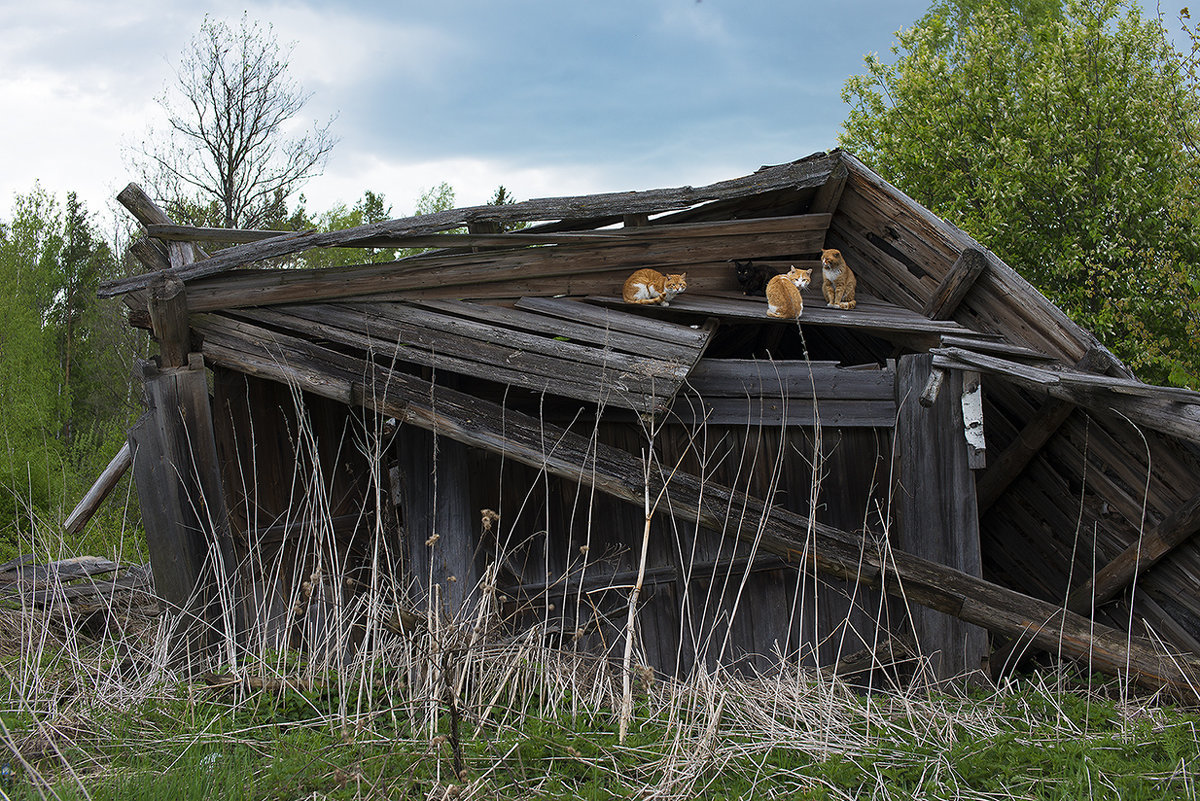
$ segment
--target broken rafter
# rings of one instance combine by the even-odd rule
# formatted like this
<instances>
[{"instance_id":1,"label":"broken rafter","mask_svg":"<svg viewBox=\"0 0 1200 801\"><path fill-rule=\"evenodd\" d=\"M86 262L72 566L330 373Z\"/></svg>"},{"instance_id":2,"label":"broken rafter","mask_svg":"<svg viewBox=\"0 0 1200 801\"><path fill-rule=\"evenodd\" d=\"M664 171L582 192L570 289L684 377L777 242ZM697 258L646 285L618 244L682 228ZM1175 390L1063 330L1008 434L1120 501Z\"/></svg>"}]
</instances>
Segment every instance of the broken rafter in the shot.
<instances>
[{"instance_id":1,"label":"broken rafter","mask_svg":"<svg viewBox=\"0 0 1200 801\"><path fill-rule=\"evenodd\" d=\"M977 500L980 515L984 514L1024 470L1046 443L1058 430L1075 409L1075 405L1067 401L1052 398L1045 403L1019 433L1009 446L979 478L977 485ZM1102 349L1092 348L1077 365L1078 369L1088 372L1100 372L1109 361ZM944 337L943 344L951 344Z\"/></svg>"},{"instance_id":2,"label":"broken rafter","mask_svg":"<svg viewBox=\"0 0 1200 801\"><path fill-rule=\"evenodd\" d=\"M1130 379L1116 378L1069 370L1050 370L1017 363L956 348L934 349L936 367L973 370L999 375L1021 386L1042 392L1098 413L1115 413L1138 425L1195 442L1200 442L1200 394L1189 390L1149 385Z\"/></svg>"},{"instance_id":3,"label":"broken rafter","mask_svg":"<svg viewBox=\"0 0 1200 801\"><path fill-rule=\"evenodd\" d=\"M340 246L372 239L393 238L436 233L483 221L522 222L643 213L649 214L686 208L700 203L763 193L779 189L815 187L825 183L837 155L821 154L800 161L765 169L745 177L698 188L691 187L533 200L511 204L478 206L371 224L345 230L316 234L291 234L229 248L192 265L179 275L186 280L223 272L240 265L292 254L309 248ZM109 297L145 287L148 279L143 275L104 283L100 290L101 297Z\"/></svg>"},{"instance_id":4,"label":"broken rafter","mask_svg":"<svg viewBox=\"0 0 1200 801\"><path fill-rule=\"evenodd\" d=\"M986 255L980 250L971 248L963 251L927 302L922 310L922 314L930 319L943 320L950 319L978 278L984 271L987 265Z\"/></svg>"},{"instance_id":5,"label":"broken rafter","mask_svg":"<svg viewBox=\"0 0 1200 801\"><path fill-rule=\"evenodd\" d=\"M667 488L673 514L719 531L729 525L727 508L742 508L751 525L737 536L754 539L762 550L808 565L824 573L863 584L1064 655L1109 673L1126 672L1148 687L1167 688L1194 698L1200 662L1161 657L1147 644L1053 605L897 550L878 551L859 537L688 474L652 475L647 486L641 462L630 454L480 399L255 326L219 318L196 320L195 326L205 333L205 353L213 362L382 413L468 445L493 451L632 503L640 503L647 489L653 494Z\"/></svg>"}]
</instances>

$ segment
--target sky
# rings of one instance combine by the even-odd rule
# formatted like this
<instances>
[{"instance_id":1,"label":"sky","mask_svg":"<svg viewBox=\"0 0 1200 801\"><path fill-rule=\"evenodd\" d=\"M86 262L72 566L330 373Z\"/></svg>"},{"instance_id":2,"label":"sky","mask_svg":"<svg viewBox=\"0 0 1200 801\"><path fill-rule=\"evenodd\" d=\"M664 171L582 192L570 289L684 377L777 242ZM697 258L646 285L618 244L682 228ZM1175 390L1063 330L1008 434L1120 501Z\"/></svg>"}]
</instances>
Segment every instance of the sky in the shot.
<instances>
[{"instance_id":1,"label":"sky","mask_svg":"<svg viewBox=\"0 0 1200 801\"><path fill-rule=\"evenodd\" d=\"M926 10L930 0L842 0L836 3L794 0L464 0L197 3L192 0L125 0L119 4L79 0L0 0L0 220L10 219L14 197L40 186L61 200L74 190L94 215L116 217L115 193L137 177L127 154L166 122L157 100L172 86L179 59L207 15L237 25L243 16L267 26L290 53L290 75L311 97L294 121L300 130L333 118L332 131L339 140L321 174L303 187L310 213L353 204L367 190L383 195L395 217L411 215L422 192L444 181L454 187L457 206L484 204L501 184L517 199L707 184L833 148L848 110L840 95L847 77L863 72L863 57L870 52L888 58L898 29L911 26Z\"/></svg>"}]
</instances>

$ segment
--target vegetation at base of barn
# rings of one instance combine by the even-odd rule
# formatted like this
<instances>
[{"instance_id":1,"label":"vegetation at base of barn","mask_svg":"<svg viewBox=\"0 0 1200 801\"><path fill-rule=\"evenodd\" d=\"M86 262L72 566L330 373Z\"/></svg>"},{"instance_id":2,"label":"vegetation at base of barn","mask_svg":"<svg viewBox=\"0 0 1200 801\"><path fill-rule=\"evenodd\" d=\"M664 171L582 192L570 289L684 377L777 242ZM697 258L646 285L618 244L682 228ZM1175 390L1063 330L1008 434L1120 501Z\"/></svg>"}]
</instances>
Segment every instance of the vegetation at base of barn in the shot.
<instances>
[{"instance_id":1,"label":"vegetation at base of barn","mask_svg":"<svg viewBox=\"0 0 1200 801\"><path fill-rule=\"evenodd\" d=\"M1171 43L1165 21L1144 17L1139 6L1115 0L943 0L913 26L898 32L891 63L868 54L865 74L849 78L842 95L851 108L839 140L917 202L966 231L1008 263L1150 382L1200 387L1200 356L1192 345L1200 336L1200 185L1195 181L1200 103L1197 31L1183 10L1183 53Z\"/></svg>"},{"instance_id":2,"label":"vegetation at base of barn","mask_svg":"<svg viewBox=\"0 0 1200 801\"><path fill-rule=\"evenodd\" d=\"M1198 798L1195 777L1200 751L1196 714L1125 694L1121 686L1066 672L1044 674L969 693L914 686L866 694L821 673L788 673L749 679L724 672L640 684L629 738L621 745L617 725L620 680L611 663L577 658L537 643L537 633L506 645L482 643L457 655L456 669L472 676L461 691L462 733L454 739L450 715L427 695L418 677L438 667L428 656L426 635L395 635L348 677L325 671L299 681L311 667L302 654L262 654L262 665L279 665L284 672L265 671L259 683L187 681L154 663L163 630L148 619L113 642L47 638L29 620L0 659L0 739L4 740L0 788L8 798L112 799L161 798L367 798L735 798L780 796L823 799L874 797L1072 799Z\"/></svg>"},{"instance_id":3,"label":"vegetation at base of barn","mask_svg":"<svg viewBox=\"0 0 1200 801\"><path fill-rule=\"evenodd\" d=\"M85 614L68 603L14 604L0 610L0 788L8 798L299 798L735 798L779 796L824 799L879 797L1075 799L1197 798L1200 739L1195 711L1168 707L1161 698L1135 695L1127 682L1083 675L1068 667L994 685L931 682L926 658L875 656L854 684L830 668L797 668L794 655L752 675L702 664L678 681L646 669L637 646L628 735L621 738L625 676L615 648L601 656L572 645L570 606L534 607L531 626L506 626L494 569L484 570L471 614L435 615L435 593L420 606L419 589L394 583L400 571L388 569L381 508L370 547L377 565L365 593L343 595L334 523L318 516L332 509L331 480L315 469L297 471L298 519L312 521L289 535L295 547L314 561L296 558L284 629L310 643L302 650L256 635L241 649L227 639L202 669L188 674L170 659L175 623L136 595L114 593L98 611ZM390 427L368 415L335 450L359 449L381 465ZM702 640L721 641L748 605L721 616L698 611L688 624ZM72 555L51 530L29 544L39 561ZM296 447L317 456L317 434L302 416L295 426ZM370 647L328 647L356 629ZM259 547L257 570L267 577L288 559L268 560ZM504 519L485 515L481 524L500 536ZM739 594L749 578L745 571L732 579Z\"/></svg>"}]
</instances>

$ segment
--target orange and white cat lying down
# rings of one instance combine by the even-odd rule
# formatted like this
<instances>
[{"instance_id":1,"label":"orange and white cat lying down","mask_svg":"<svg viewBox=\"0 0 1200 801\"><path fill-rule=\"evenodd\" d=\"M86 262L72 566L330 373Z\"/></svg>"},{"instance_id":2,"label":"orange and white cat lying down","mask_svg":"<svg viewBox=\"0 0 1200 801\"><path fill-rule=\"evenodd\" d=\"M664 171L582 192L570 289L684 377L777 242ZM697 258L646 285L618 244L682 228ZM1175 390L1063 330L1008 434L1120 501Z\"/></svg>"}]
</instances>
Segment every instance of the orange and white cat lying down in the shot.
<instances>
[{"instance_id":1,"label":"orange and white cat lying down","mask_svg":"<svg viewBox=\"0 0 1200 801\"><path fill-rule=\"evenodd\" d=\"M636 271L625 280L622 293L624 302L634 304L657 304L666 307L673 298L687 289L686 273L666 275L652 268L643 268Z\"/></svg>"}]
</instances>

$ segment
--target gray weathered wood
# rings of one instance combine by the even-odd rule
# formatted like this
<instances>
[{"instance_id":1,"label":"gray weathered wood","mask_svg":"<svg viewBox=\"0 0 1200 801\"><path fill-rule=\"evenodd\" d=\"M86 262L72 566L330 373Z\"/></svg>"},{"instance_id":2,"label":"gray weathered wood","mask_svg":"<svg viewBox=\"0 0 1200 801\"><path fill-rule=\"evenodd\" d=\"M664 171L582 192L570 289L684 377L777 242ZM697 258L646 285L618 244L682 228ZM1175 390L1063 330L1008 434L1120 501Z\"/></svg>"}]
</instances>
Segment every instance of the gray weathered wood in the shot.
<instances>
[{"instance_id":1,"label":"gray weathered wood","mask_svg":"<svg viewBox=\"0 0 1200 801\"><path fill-rule=\"evenodd\" d=\"M1102 568L1086 583L1072 592L1068 599L1067 605L1072 611L1085 612L1093 605L1103 604L1125 589L1142 573L1155 565L1177 547L1190 539L1200 528L1200 495L1196 495Z\"/></svg>"},{"instance_id":2,"label":"gray weathered wood","mask_svg":"<svg viewBox=\"0 0 1200 801\"><path fill-rule=\"evenodd\" d=\"M776 426L787 425L845 427L892 427L895 421L894 372L886 369L858 370L842 369L833 362L766 361L762 360L710 359L699 361L688 376L687 389L676 398L667 422Z\"/></svg>"},{"instance_id":3,"label":"gray weathered wood","mask_svg":"<svg viewBox=\"0 0 1200 801\"><path fill-rule=\"evenodd\" d=\"M984 514L993 505L1073 412L1076 405L1064 400L1049 399L1018 434L1014 440L984 473L979 476L976 489L980 516ZM1098 349L1091 349L1076 366L1087 373L1102 370L1106 361Z\"/></svg>"},{"instance_id":4,"label":"gray weathered wood","mask_svg":"<svg viewBox=\"0 0 1200 801\"><path fill-rule=\"evenodd\" d=\"M1087 662L1092 669L1126 672L1140 683L1194 696L1200 663L1161 657L1147 644L1055 606L894 548L880 553L858 537L679 471L669 479L670 507L677 516L720 531L747 521L735 534L757 542L762 550L809 564L820 572L879 588L892 595L1010 636L1022 637L1039 647ZM213 317L195 323L205 334L205 351L215 361L245 372L285 382L295 381L304 389L368 407L474 447L484 448L636 504L646 490L641 464L636 458L573 433L466 395L330 351L314 344L261 329L232 327ZM666 477L651 474L650 492L657 495ZM746 514L729 517L728 509L742 509Z\"/></svg>"},{"instance_id":5,"label":"gray weathered wood","mask_svg":"<svg viewBox=\"0 0 1200 801\"><path fill-rule=\"evenodd\" d=\"M593 274L620 274L650 265L665 271L686 270L688 265L725 261L730 258L778 255L818 247L829 220L828 214L623 229L622 235L582 244L522 248L489 253L428 254L390 263L319 269L268 270L222 276L189 285L190 309L199 311L323 300L384 293L454 289L457 298L470 298L483 284L489 287L515 285L508 295L537 294L538 281L562 276L577 280Z\"/></svg>"},{"instance_id":6,"label":"gray weathered wood","mask_svg":"<svg viewBox=\"0 0 1200 801\"><path fill-rule=\"evenodd\" d=\"M170 218L149 196L137 183L130 183L117 195L117 199L143 226L160 225L169 225L173 222Z\"/></svg>"},{"instance_id":7,"label":"gray weathered wood","mask_svg":"<svg viewBox=\"0 0 1200 801\"><path fill-rule=\"evenodd\" d=\"M987 266L987 257L982 251L970 248L963 252L926 303L921 312L928 318L941 320L950 319Z\"/></svg>"},{"instance_id":8,"label":"gray weathered wood","mask_svg":"<svg viewBox=\"0 0 1200 801\"><path fill-rule=\"evenodd\" d=\"M1149 385L1132 380L1085 373L1073 370L1046 370L956 348L937 350L934 360L935 366L963 369L974 369L1002 376L1016 383L1099 413L1117 413L1140 425L1194 442L1200 442L1200 394L1189 390Z\"/></svg>"},{"instance_id":9,"label":"gray weathered wood","mask_svg":"<svg viewBox=\"0 0 1200 801\"><path fill-rule=\"evenodd\" d=\"M817 191L809 209L809 213L835 213L845 188L849 173L848 167L839 161L833 169L829 177Z\"/></svg>"},{"instance_id":10,"label":"gray weathered wood","mask_svg":"<svg viewBox=\"0 0 1200 801\"><path fill-rule=\"evenodd\" d=\"M896 388L898 407L896 441L899 452L899 471L895 506L897 523L893 544L909 554L945 564L952 569L977 578L983 575L973 479L965 440L960 399L964 386L962 373L952 372L946 379L946 386L936 402L927 407L915 401L932 372L932 356L924 355L902 357L898 362ZM920 652L930 657L932 666L939 678L948 678L979 669L988 647L985 629L964 622L944 612L928 609L909 609Z\"/></svg>"},{"instance_id":11,"label":"gray weathered wood","mask_svg":"<svg viewBox=\"0 0 1200 801\"><path fill-rule=\"evenodd\" d=\"M100 505L132 464L132 457L128 442L125 442L92 486L75 507L64 523L64 532L68 535L77 534L87 523Z\"/></svg>"},{"instance_id":12,"label":"gray weathered wood","mask_svg":"<svg viewBox=\"0 0 1200 801\"><path fill-rule=\"evenodd\" d=\"M468 472L470 463L463 444L416 426L402 426L398 432L396 448L400 470L401 502L405 517L403 536L407 560L418 587L418 597L411 599L424 611L437 597L443 608L431 611L461 620L470 612L463 607L476 588L480 575L475 558L475 547L478 541L479 511L472 508Z\"/></svg>"},{"instance_id":13,"label":"gray weathered wood","mask_svg":"<svg viewBox=\"0 0 1200 801\"><path fill-rule=\"evenodd\" d=\"M190 337L186 291L184 283L167 271L156 276L149 288L149 311L154 337L159 342L161 367L181 367L185 365L190 351Z\"/></svg>"},{"instance_id":14,"label":"gray weathered wood","mask_svg":"<svg viewBox=\"0 0 1200 801\"><path fill-rule=\"evenodd\" d=\"M160 242L144 237L137 240L130 245L129 250L149 272L170 270L170 261L165 247Z\"/></svg>"},{"instance_id":15,"label":"gray weathered wood","mask_svg":"<svg viewBox=\"0 0 1200 801\"><path fill-rule=\"evenodd\" d=\"M666 409L706 343L709 332L700 329L696 344L682 360L673 363L647 354L654 352L653 339L643 340L641 354L620 353L605 348L560 341L554 337L509 329L421 308L399 304L310 305L241 311L239 316L315 337L327 338L393 359L525 388L535 392L548 392L594 403L611 404L649 414Z\"/></svg>"},{"instance_id":16,"label":"gray weathered wood","mask_svg":"<svg viewBox=\"0 0 1200 801\"><path fill-rule=\"evenodd\" d=\"M217 588L222 588L225 599L236 605L236 594L232 580L233 558L210 412L206 370L198 355L184 367L159 370L146 363L144 369L149 411L130 432L133 466L157 593L182 620L175 644L192 657L216 640L241 611L235 608L222 612Z\"/></svg>"},{"instance_id":17,"label":"gray weathered wood","mask_svg":"<svg viewBox=\"0 0 1200 801\"><path fill-rule=\"evenodd\" d=\"M363 239L433 233L483 221L516 222L659 212L685 208L707 201L762 193L784 188L801 188L821 185L828 177L835 156L821 154L801 161L762 170L750 176L697 188L685 187L670 189L536 200L498 206L489 205L457 209L400 220L376 223L342 231L303 236L287 235L230 248L192 266L183 277L187 279L219 273L239 265L292 254L309 248L359 244ZM145 286L144 280L136 278L107 282L101 289L102 296L116 295Z\"/></svg>"}]
</instances>

